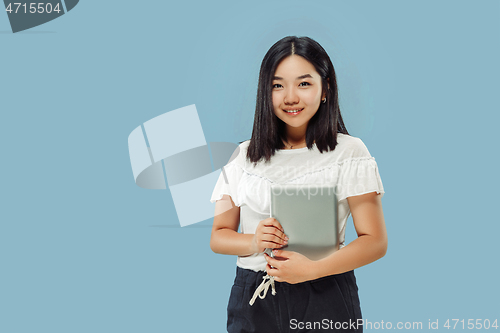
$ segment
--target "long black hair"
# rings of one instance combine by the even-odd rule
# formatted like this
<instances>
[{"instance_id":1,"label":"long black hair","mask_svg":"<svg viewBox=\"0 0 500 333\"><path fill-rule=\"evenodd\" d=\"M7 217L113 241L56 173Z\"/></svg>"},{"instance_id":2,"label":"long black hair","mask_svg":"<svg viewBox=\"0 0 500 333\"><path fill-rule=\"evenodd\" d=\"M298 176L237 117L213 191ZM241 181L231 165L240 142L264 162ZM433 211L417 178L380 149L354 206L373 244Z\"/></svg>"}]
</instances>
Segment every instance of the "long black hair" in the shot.
<instances>
[{"instance_id":1,"label":"long black hair","mask_svg":"<svg viewBox=\"0 0 500 333\"><path fill-rule=\"evenodd\" d=\"M283 141L286 141L286 130L285 123L275 115L272 100L272 79L279 63L287 57L293 55L297 55L302 57L312 64L317 72L321 77L323 94L326 98L326 103L321 103L317 112L309 121L306 133L306 145L311 150L314 142L320 152L334 150L337 144L337 133L349 134L344 124L339 107L336 77L333 65L328 55L321 45L312 39L307 37L288 36L275 43L267 52L262 62L260 70L255 114L252 135L247 152L247 158L255 164L263 158L267 163L276 150L285 148Z\"/></svg>"}]
</instances>

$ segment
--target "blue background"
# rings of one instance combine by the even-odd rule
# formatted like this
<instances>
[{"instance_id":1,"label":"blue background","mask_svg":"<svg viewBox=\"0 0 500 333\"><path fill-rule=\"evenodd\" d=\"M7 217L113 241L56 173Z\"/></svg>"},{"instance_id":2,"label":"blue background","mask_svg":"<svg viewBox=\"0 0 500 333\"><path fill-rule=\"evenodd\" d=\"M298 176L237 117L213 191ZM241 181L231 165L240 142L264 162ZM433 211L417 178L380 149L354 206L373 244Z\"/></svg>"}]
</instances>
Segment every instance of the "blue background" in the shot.
<instances>
[{"instance_id":1,"label":"blue background","mask_svg":"<svg viewBox=\"0 0 500 333\"><path fill-rule=\"evenodd\" d=\"M134 184L126 140L133 128L162 113L195 103L207 141L239 142L251 137L259 65L268 47L285 35L307 35L319 41L331 56L337 72L342 112L350 134L361 138L377 161L386 193L382 201L389 237L389 251L382 260L356 270L364 318L372 322L423 322L439 320L440 330L446 319L500 319L499 291L498 144L500 52L500 1L470 1L185 1L81 1L71 12L51 22L22 33L11 34L6 12L0 15L1 176L0 273L0 333L65 332L225 332L226 306L235 270L236 257L213 254L209 247L211 219L190 227L180 228L169 191L143 189ZM346 237L351 241L355 235L351 220Z\"/></svg>"}]
</instances>

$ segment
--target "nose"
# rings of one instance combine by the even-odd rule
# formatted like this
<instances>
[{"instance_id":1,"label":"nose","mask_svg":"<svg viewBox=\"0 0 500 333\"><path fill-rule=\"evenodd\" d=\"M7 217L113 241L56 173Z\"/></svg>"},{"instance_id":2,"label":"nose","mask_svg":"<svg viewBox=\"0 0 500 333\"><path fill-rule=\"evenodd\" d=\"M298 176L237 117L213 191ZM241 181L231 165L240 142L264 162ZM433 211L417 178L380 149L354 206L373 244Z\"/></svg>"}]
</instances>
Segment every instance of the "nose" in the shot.
<instances>
[{"instance_id":1,"label":"nose","mask_svg":"<svg viewBox=\"0 0 500 333\"><path fill-rule=\"evenodd\" d=\"M284 103L287 105L291 105L296 104L299 102L299 98L294 88L288 88L284 97Z\"/></svg>"}]
</instances>

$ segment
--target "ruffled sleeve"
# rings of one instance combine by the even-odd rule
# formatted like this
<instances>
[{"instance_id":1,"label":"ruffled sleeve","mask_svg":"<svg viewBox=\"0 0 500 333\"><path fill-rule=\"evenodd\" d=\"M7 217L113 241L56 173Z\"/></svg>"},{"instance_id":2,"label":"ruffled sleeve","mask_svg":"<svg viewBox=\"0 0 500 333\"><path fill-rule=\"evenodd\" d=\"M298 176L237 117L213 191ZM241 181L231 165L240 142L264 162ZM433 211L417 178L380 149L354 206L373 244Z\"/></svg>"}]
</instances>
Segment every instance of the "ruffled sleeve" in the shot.
<instances>
[{"instance_id":1,"label":"ruffled sleeve","mask_svg":"<svg viewBox=\"0 0 500 333\"><path fill-rule=\"evenodd\" d=\"M381 194L381 197L385 193L375 158L371 156L368 150L360 138L354 138L350 150L349 157L342 161L339 172L339 179L337 192L339 201L346 199L348 197L374 192Z\"/></svg>"},{"instance_id":2,"label":"ruffled sleeve","mask_svg":"<svg viewBox=\"0 0 500 333\"><path fill-rule=\"evenodd\" d=\"M212 194L210 201L214 203L219 200L225 195L229 195L232 199L236 206L241 206L240 200L238 196L238 189L242 174L243 174L243 170L241 162L246 154L246 150L241 146L244 144L240 144L240 145L234 152L231 158L229 163L225 165L222 169Z\"/></svg>"}]
</instances>

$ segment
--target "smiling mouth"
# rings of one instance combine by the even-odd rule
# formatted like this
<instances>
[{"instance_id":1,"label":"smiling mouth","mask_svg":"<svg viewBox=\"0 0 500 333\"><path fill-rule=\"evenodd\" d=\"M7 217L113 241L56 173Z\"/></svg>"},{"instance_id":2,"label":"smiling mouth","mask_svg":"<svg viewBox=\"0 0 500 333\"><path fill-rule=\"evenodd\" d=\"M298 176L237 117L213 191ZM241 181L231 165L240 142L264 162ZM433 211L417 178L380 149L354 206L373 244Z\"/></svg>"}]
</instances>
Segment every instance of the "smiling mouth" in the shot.
<instances>
[{"instance_id":1,"label":"smiling mouth","mask_svg":"<svg viewBox=\"0 0 500 333\"><path fill-rule=\"evenodd\" d=\"M293 115L296 114L300 113L303 109L302 107L301 109L287 110L283 110L285 113Z\"/></svg>"}]
</instances>

